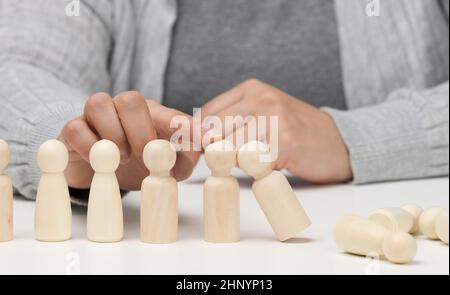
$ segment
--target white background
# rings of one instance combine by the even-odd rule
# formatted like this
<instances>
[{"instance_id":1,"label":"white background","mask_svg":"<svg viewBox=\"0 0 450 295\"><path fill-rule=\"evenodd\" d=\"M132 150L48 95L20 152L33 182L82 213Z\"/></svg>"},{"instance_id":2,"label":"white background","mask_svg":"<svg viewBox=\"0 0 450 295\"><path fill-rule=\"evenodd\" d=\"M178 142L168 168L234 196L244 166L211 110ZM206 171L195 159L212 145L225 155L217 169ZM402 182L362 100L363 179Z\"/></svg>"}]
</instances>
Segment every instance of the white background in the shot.
<instances>
[{"instance_id":1,"label":"white background","mask_svg":"<svg viewBox=\"0 0 450 295\"><path fill-rule=\"evenodd\" d=\"M397 182L359 186L347 185L325 186L312 186L290 179L297 195L314 224L294 240L284 243L278 242L251 192L251 180L238 171L234 173L239 179L241 187L241 242L233 244L213 244L202 241L202 184L209 173L202 160L190 180L179 184L179 241L173 244L165 245L143 244L139 239L139 193L131 193L124 200L125 239L120 243L102 244L86 241L86 209L73 208L73 240L59 243L46 243L34 241L33 234L34 203L17 197L14 204L15 240L0 244L0 274L445 274L449 275L449 248L439 241L430 241L418 235L418 253L414 262L407 265L396 265L383 261L379 262L341 252L334 243L332 233L334 225L341 216L347 213L353 213L365 216L374 209L414 202L424 207L439 206L448 207L449 195L449 178Z\"/></svg>"}]
</instances>

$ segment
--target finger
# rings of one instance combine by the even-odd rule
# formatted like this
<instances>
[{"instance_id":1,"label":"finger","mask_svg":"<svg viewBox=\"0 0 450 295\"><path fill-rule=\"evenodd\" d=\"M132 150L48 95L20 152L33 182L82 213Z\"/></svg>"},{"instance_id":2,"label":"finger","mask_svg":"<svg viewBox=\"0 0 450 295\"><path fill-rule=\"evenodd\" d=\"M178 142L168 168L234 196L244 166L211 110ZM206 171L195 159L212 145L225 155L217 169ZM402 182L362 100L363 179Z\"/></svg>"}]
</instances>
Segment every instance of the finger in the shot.
<instances>
[{"instance_id":1,"label":"finger","mask_svg":"<svg viewBox=\"0 0 450 295\"><path fill-rule=\"evenodd\" d=\"M249 119L252 119L256 111L256 106L252 106L251 100L243 99L237 103L226 108L214 115L215 116L211 118L211 122L208 118L204 118L202 125L203 132L202 137L204 142L202 143L209 142L209 137L214 137L215 140L218 135L221 135L223 139L238 129L242 127L247 123ZM217 126L220 123L216 121L219 120L221 125Z\"/></svg>"},{"instance_id":2,"label":"finger","mask_svg":"<svg viewBox=\"0 0 450 295\"><path fill-rule=\"evenodd\" d=\"M263 122L259 120L255 120L255 122L248 123L242 127L227 135L225 139L233 143L238 151L243 145L249 142L254 141L260 141L265 143L269 145L271 144L270 132L265 128L267 122ZM287 168L287 164L289 163L288 159L279 156L280 150L277 157L273 159L271 164L271 168L277 170L281 170ZM281 153L283 155L287 153ZM278 142L276 144L280 145Z\"/></svg>"},{"instance_id":3,"label":"finger","mask_svg":"<svg viewBox=\"0 0 450 295\"><path fill-rule=\"evenodd\" d=\"M250 79L214 98L202 107L202 116L214 115L226 109L244 99L245 97L254 96L258 93L260 93L263 88L268 86L266 84L256 79Z\"/></svg>"},{"instance_id":4,"label":"finger","mask_svg":"<svg viewBox=\"0 0 450 295\"><path fill-rule=\"evenodd\" d=\"M85 117L88 123L98 134L101 138L110 140L117 144L121 153L121 162L125 163L129 161L131 153L129 144L113 102L111 97L105 93L99 93L90 97L86 103L85 108Z\"/></svg>"},{"instance_id":5,"label":"finger","mask_svg":"<svg viewBox=\"0 0 450 295\"><path fill-rule=\"evenodd\" d=\"M157 136L151 116L144 97L140 93L133 91L120 93L114 100L114 104L132 151L135 157L142 160L142 153L145 146L149 141L157 138Z\"/></svg>"},{"instance_id":6,"label":"finger","mask_svg":"<svg viewBox=\"0 0 450 295\"><path fill-rule=\"evenodd\" d=\"M192 139L193 122L192 117L177 110L166 107L153 100L146 100L151 113L155 128L160 138L172 141L172 135L178 130L183 127L175 126L171 125L173 119L178 116L185 118L185 122L188 122L186 128L191 129L186 132L189 136L188 140ZM186 179L190 176L200 156L200 151L196 151L193 146L193 142L188 142L188 150L182 150L177 153L177 161L172 171L173 177L179 181Z\"/></svg>"},{"instance_id":7,"label":"finger","mask_svg":"<svg viewBox=\"0 0 450 295\"><path fill-rule=\"evenodd\" d=\"M89 153L91 148L99 139L97 135L93 132L87 123L83 118L79 117L67 123L63 129L61 136L62 141L66 143L71 154L75 153L81 157L84 161L89 162ZM78 160L77 158L72 156L70 161L74 161Z\"/></svg>"},{"instance_id":8,"label":"finger","mask_svg":"<svg viewBox=\"0 0 450 295\"><path fill-rule=\"evenodd\" d=\"M173 133L180 128L174 128L171 124L174 118L178 116L186 119L186 122L189 122L189 125L192 126L192 117L180 111L170 108L164 106L157 102L153 100L147 100L147 106L150 112L153 122L155 130L159 137L167 140L171 137Z\"/></svg>"},{"instance_id":9,"label":"finger","mask_svg":"<svg viewBox=\"0 0 450 295\"><path fill-rule=\"evenodd\" d=\"M245 87L241 84L236 86L230 90L223 93L217 96L204 105L201 109L202 113L202 116L207 116L215 114L219 112L240 101L244 95L245 91Z\"/></svg>"},{"instance_id":10,"label":"finger","mask_svg":"<svg viewBox=\"0 0 450 295\"><path fill-rule=\"evenodd\" d=\"M245 144L251 141L258 141L266 143L270 147L271 151L272 169L280 170L287 168L289 164L294 163L288 156L293 154L287 150L292 149L295 144L293 141L287 141L288 145L280 145L279 129L271 126L273 123L270 118L270 115L266 112L262 112L257 116L253 117L253 119L248 121L244 126L227 135L225 139L232 142L238 150Z\"/></svg>"},{"instance_id":11,"label":"finger","mask_svg":"<svg viewBox=\"0 0 450 295\"><path fill-rule=\"evenodd\" d=\"M191 175L194 168L200 156L200 152L178 152L177 155L177 160L176 164L173 169L172 172L173 177L178 181L181 181L186 179Z\"/></svg>"},{"instance_id":12,"label":"finger","mask_svg":"<svg viewBox=\"0 0 450 295\"><path fill-rule=\"evenodd\" d=\"M235 146L237 150L247 143L251 141L260 141L265 142L267 138L267 131L265 127L266 122L258 119L252 116L251 120L247 120L244 125L225 135L225 139L232 142Z\"/></svg>"}]
</instances>

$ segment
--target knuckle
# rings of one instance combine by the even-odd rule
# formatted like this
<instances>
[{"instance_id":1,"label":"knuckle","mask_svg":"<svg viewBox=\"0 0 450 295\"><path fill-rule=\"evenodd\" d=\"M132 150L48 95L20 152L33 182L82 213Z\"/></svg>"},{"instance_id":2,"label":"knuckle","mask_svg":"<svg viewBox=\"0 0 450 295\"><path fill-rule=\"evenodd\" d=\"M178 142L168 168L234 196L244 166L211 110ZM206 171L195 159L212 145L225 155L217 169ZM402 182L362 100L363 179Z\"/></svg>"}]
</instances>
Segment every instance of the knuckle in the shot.
<instances>
[{"instance_id":1,"label":"knuckle","mask_svg":"<svg viewBox=\"0 0 450 295\"><path fill-rule=\"evenodd\" d=\"M244 82L244 86L249 87L247 88L259 87L263 85L264 83L258 79L254 78L251 78L249 79Z\"/></svg>"},{"instance_id":2,"label":"knuckle","mask_svg":"<svg viewBox=\"0 0 450 295\"><path fill-rule=\"evenodd\" d=\"M291 143L293 143L295 139L293 134L290 132L282 132L280 135L280 139L279 137L280 142L287 143L293 144Z\"/></svg>"},{"instance_id":3,"label":"knuckle","mask_svg":"<svg viewBox=\"0 0 450 295\"><path fill-rule=\"evenodd\" d=\"M147 105L152 106L160 106L161 104L161 103L154 99L147 99L146 101Z\"/></svg>"},{"instance_id":4,"label":"knuckle","mask_svg":"<svg viewBox=\"0 0 450 295\"><path fill-rule=\"evenodd\" d=\"M111 97L106 93L98 93L93 95L87 100L86 104L86 108L95 110L102 109L108 106L111 102Z\"/></svg>"},{"instance_id":5,"label":"knuckle","mask_svg":"<svg viewBox=\"0 0 450 295\"><path fill-rule=\"evenodd\" d=\"M279 96L275 91L271 89L266 89L268 90L263 91L259 98L260 102L261 102L264 104L272 107L278 105L280 101L280 97Z\"/></svg>"},{"instance_id":6,"label":"knuckle","mask_svg":"<svg viewBox=\"0 0 450 295\"><path fill-rule=\"evenodd\" d=\"M81 119L74 119L66 124L63 129L63 133L70 138L71 137L80 133L81 133L85 125L83 120Z\"/></svg>"},{"instance_id":7,"label":"knuckle","mask_svg":"<svg viewBox=\"0 0 450 295\"><path fill-rule=\"evenodd\" d=\"M124 92L118 95L118 96L115 100L116 106L122 109L132 109L137 107L141 107L145 101L144 96L143 98L142 94L136 91L127 91L129 92Z\"/></svg>"}]
</instances>

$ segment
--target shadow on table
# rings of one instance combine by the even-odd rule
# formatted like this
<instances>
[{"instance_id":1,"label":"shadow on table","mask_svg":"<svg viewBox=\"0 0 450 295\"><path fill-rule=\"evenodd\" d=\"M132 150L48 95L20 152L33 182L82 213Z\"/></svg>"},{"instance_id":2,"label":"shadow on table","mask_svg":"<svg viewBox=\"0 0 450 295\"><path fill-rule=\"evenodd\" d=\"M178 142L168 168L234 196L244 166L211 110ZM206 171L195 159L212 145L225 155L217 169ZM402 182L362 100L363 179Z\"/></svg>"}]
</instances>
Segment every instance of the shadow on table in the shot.
<instances>
[{"instance_id":1,"label":"shadow on table","mask_svg":"<svg viewBox=\"0 0 450 295\"><path fill-rule=\"evenodd\" d=\"M424 264L420 261L414 260L408 263L400 264L391 262L385 258L380 258L379 261L387 266L400 267L416 266ZM359 259L366 262L367 264L367 261L371 261L375 260L375 259L361 255L351 253L343 251L341 251L337 253L340 257L352 257L356 259Z\"/></svg>"},{"instance_id":2,"label":"shadow on table","mask_svg":"<svg viewBox=\"0 0 450 295\"><path fill-rule=\"evenodd\" d=\"M291 244L307 244L316 242L316 240L315 239L307 238L297 237L299 238L293 238L285 241L282 243Z\"/></svg>"},{"instance_id":3,"label":"shadow on table","mask_svg":"<svg viewBox=\"0 0 450 295\"><path fill-rule=\"evenodd\" d=\"M292 187L292 188L296 189L300 188L305 189L312 188L316 188L320 187L321 188L331 186L333 185L323 185L313 184L292 176L288 176L287 178ZM251 188L254 181L254 179L250 177L237 177L237 179L241 188ZM206 179L195 179L193 180L189 180L185 181L186 184L201 185L203 185Z\"/></svg>"},{"instance_id":4,"label":"shadow on table","mask_svg":"<svg viewBox=\"0 0 450 295\"><path fill-rule=\"evenodd\" d=\"M192 238L197 238L202 237L202 232L203 226L201 217L197 217L181 213L180 212L178 219L179 219L178 228L178 240L186 239L187 237ZM123 206L124 219L124 223L125 237L133 239L140 239L140 208L132 206Z\"/></svg>"}]
</instances>

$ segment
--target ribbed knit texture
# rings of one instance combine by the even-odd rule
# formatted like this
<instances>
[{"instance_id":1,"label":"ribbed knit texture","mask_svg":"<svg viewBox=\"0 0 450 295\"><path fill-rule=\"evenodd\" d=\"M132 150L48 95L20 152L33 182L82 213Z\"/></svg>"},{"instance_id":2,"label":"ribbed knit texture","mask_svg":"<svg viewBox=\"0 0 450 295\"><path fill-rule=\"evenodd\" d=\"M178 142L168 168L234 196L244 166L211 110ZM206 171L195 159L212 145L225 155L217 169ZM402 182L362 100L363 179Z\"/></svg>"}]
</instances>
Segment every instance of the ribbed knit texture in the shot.
<instances>
[{"instance_id":1,"label":"ribbed knit texture","mask_svg":"<svg viewBox=\"0 0 450 295\"><path fill-rule=\"evenodd\" d=\"M343 70L347 102L350 111L341 111L326 109L334 118L348 148L350 153L355 183L360 183L448 175L449 165L449 47L448 0L441 1L431 0L410 0L380 1L380 17L368 17L365 13L367 1L351 0L335 0L335 6L339 24Z\"/></svg>"}]
</instances>

